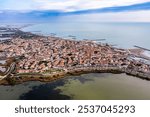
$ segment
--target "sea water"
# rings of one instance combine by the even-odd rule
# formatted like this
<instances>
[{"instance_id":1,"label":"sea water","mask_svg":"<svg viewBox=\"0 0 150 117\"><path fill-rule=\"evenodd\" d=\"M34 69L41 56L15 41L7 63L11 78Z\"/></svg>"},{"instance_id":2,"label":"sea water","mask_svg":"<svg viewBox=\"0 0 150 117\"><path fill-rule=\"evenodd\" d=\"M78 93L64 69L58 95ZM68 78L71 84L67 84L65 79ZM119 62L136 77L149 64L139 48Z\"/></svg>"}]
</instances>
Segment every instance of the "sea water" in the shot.
<instances>
[{"instance_id":1,"label":"sea water","mask_svg":"<svg viewBox=\"0 0 150 117\"><path fill-rule=\"evenodd\" d=\"M49 35L52 33L55 33L57 37L58 36L64 38L69 38L68 35L72 35L77 37L75 38L78 40L88 39L91 40L105 39L107 40L101 42L105 43L108 43L112 45L116 45L117 47L126 48L133 48L134 44L135 45L149 49L150 49L149 42L150 44L150 32L149 34L150 28L150 23L137 23L117 22L106 23L102 22L74 22L72 21L68 22L58 21L54 21L50 23L43 23L37 24L27 27L22 30L27 31L40 31L40 34Z\"/></svg>"}]
</instances>

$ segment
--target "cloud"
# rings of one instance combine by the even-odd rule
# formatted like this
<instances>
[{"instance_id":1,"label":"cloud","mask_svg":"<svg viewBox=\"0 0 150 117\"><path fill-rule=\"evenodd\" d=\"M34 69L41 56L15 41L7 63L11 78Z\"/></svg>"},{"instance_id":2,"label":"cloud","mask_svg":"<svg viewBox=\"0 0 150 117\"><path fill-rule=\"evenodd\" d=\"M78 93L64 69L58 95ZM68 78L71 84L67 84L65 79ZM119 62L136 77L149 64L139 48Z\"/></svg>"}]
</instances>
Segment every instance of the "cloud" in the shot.
<instances>
[{"instance_id":1,"label":"cloud","mask_svg":"<svg viewBox=\"0 0 150 117\"><path fill-rule=\"evenodd\" d=\"M13 10L54 10L69 11L75 11L82 10L93 9L109 7L120 6L125 6L147 2L150 2L150 0L0 0L0 9L2 10L6 9Z\"/></svg>"},{"instance_id":2,"label":"cloud","mask_svg":"<svg viewBox=\"0 0 150 117\"><path fill-rule=\"evenodd\" d=\"M82 17L82 20L87 21L88 18L88 21L95 22L150 22L150 15L147 14L150 14L150 11L134 11L130 12L126 11L128 12L122 12L124 13L120 12L114 13L115 12L109 13L97 13L93 14L77 15L79 16L75 18L77 19L81 19L79 18Z\"/></svg>"},{"instance_id":3,"label":"cloud","mask_svg":"<svg viewBox=\"0 0 150 117\"><path fill-rule=\"evenodd\" d=\"M118 12L133 11L146 10L150 10L150 2L145 2L147 3L141 3L132 5L124 6L119 6L109 7L94 9L83 10L71 12L69 13L73 14L80 14L95 13L103 13L114 12Z\"/></svg>"},{"instance_id":4,"label":"cloud","mask_svg":"<svg viewBox=\"0 0 150 117\"><path fill-rule=\"evenodd\" d=\"M74 11L90 9L104 8L106 7L123 6L137 4L146 2L150 2L150 0L31 0L37 3L38 9L45 10L55 10L70 11Z\"/></svg>"},{"instance_id":5,"label":"cloud","mask_svg":"<svg viewBox=\"0 0 150 117\"><path fill-rule=\"evenodd\" d=\"M150 0L0 0L0 19L13 19L11 18L20 19L25 19L23 18L29 19L33 18L34 19L48 19L49 17L60 16L68 17L71 15L78 16L73 19L79 19L80 16L85 17L85 20L89 19L92 21L98 20L103 21L137 21L150 22L150 16L147 14L150 14ZM91 14L89 16L89 13L93 13Z\"/></svg>"},{"instance_id":6,"label":"cloud","mask_svg":"<svg viewBox=\"0 0 150 117\"><path fill-rule=\"evenodd\" d=\"M41 10L57 10L66 11L70 11L70 8L74 6L78 6L78 2L81 0L32 0L35 1L37 4L37 8Z\"/></svg>"}]
</instances>

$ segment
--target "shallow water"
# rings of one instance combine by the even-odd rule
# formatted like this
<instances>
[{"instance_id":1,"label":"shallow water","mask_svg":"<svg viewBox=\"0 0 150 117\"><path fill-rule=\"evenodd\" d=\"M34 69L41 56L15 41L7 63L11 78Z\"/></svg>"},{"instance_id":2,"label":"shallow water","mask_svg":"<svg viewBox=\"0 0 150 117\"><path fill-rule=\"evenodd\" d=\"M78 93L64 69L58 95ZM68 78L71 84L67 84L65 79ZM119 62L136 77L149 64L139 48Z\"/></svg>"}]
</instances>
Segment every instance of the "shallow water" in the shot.
<instances>
[{"instance_id":1,"label":"shallow water","mask_svg":"<svg viewBox=\"0 0 150 117\"><path fill-rule=\"evenodd\" d=\"M42 99L46 100L63 99L80 99L78 100L85 99L136 99L150 99L150 92L149 94L150 86L150 82L145 80L123 74L99 73L88 73L90 74L85 74L78 76L70 76L64 79L49 83L42 83L37 81L33 82L28 82L14 86L0 86L0 99Z\"/></svg>"}]
</instances>

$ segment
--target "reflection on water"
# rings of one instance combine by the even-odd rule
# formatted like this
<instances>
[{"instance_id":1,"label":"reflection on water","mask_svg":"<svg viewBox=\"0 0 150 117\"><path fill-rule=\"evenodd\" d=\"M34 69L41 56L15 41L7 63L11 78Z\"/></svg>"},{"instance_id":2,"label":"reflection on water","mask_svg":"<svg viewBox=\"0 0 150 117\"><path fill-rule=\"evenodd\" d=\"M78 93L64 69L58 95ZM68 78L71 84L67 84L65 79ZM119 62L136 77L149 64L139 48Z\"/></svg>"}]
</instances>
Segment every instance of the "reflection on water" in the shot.
<instances>
[{"instance_id":1,"label":"reflection on water","mask_svg":"<svg viewBox=\"0 0 150 117\"><path fill-rule=\"evenodd\" d=\"M34 86L33 85L32 90L28 91L30 92L24 93L19 97L19 99L28 100L35 100L33 99L40 100L64 100L69 99L67 100L71 99L69 96L61 94L61 90L57 89L54 89L58 86L62 86L64 85L64 81L63 80L59 80L61 81L50 83L48 83L42 84L38 86Z\"/></svg>"},{"instance_id":2,"label":"reflection on water","mask_svg":"<svg viewBox=\"0 0 150 117\"><path fill-rule=\"evenodd\" d=\"M58 99L56 100L63 99L150 99L150 92L149 94L150 86L150 82L145 80L140 79L135 77L124 75L126 74L116 74L106 73L108 74L102 73L88 73L90 74L85 74L77 76L70 76L64 79L49 83L42 83L37 81L33 82L28 82L14 86L0 86L0 99L22 99L29 100L27 99L36 100L42 100L40 99L47 100L51 100Z\"/></svg>"}]
</instances>

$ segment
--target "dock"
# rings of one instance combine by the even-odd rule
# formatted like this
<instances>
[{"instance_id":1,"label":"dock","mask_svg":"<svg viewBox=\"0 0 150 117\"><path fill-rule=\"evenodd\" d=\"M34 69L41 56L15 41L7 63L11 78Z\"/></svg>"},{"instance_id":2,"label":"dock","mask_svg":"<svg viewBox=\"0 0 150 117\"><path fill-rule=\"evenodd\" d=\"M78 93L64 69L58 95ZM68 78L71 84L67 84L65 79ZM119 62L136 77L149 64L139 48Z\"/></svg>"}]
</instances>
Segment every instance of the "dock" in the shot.
<instances>
[{"instance_id":1,"label":"dock","mask_svg":"<svg viewBox=\"0 0 150 117\"><path fill-rule=\"evenodd\" d=\"M150 49L149 49L142 47L134 45L134 47L138 48L143 50L150 51Z\"/></svg>"},{"instance_id":2,"label":"dock","mask_svg":"<svg viewBox=\"0 0 150 117\"><path fill-rule=\"evenodd\" d=\"M105 41L107 39L95 39L92 41Z\"/></svg>"}]
</instances>

